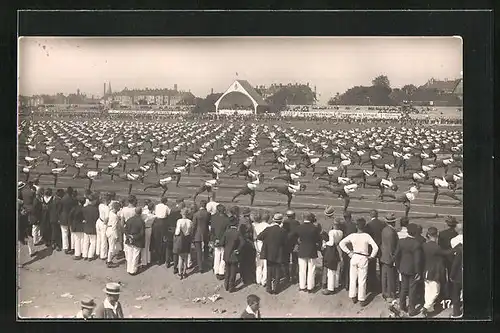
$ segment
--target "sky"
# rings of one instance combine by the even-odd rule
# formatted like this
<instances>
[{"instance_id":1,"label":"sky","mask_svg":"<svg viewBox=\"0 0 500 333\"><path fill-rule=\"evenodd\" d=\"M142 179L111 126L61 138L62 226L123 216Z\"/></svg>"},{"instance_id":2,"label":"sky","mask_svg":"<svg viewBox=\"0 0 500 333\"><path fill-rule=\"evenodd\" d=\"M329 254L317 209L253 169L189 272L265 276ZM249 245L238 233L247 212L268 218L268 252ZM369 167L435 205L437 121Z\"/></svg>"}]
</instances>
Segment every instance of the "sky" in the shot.
<instances>
[{"instance_id":1,"label":"sky","mask_svg":"<svg viewBox=\"0 0 500 333\"><path fill-rule=\"evenodd\" d=\"M21 37L18 42L18 88L21 95L68 93L76 93L77 89L89 96L102 96L104 82L110 82L114 93L123 89L170 88L177 84L179 90L190 91L198 97L204 97L211 92L224 92L235 79L246 79L253 86L275 83L309 83L311 87L316 86L319 102L324 104L331 97L356 85L371 85L371 80L378 75L387 75L393 88L399 88L406 84L422 85L432 77L436 79L453 79L461 77L462 67L462 40L458 37L269 37L170 38L46 37Z\"/></svg>"}]
</instances>

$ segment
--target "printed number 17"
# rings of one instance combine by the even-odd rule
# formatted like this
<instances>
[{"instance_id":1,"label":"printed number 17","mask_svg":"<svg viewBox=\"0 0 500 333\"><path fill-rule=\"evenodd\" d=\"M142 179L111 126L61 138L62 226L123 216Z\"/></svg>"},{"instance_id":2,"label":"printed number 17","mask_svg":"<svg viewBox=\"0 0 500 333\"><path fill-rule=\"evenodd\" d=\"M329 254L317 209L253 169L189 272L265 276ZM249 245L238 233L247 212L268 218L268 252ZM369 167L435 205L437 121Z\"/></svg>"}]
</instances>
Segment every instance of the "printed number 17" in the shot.
<instances>
[{"instance_id":1,"label":"printed number 17","mask_svg":"<svg viewBox=\"0 0 500 333\"><path fill-rule=\"evenodd\" d=\"M451 300L449 299L445 299L447 300L441 300L441 302L440 302L442 306L443 309L447 309L451 307Z\"/></svg>"}]
</instances>

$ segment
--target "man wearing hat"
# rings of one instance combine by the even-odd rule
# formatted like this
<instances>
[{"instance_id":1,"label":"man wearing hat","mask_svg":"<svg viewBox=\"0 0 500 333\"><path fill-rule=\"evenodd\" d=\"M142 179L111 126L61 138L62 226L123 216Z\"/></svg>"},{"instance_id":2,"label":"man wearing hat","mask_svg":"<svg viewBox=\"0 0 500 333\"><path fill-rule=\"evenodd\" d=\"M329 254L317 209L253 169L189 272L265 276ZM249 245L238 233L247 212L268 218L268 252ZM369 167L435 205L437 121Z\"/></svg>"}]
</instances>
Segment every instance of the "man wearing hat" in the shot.
<instances>
[{"instance_id":1,"label":"man wearing hat","mask_svg":"<svg viewBox=\"0 0 500 333\"><path fill-rule=\"evenodd\" d=\"M427 237L428 241L422 246L424 255L424 270L423 274L425 290L424 295L424 305L421 312L426 316L434 311L434 304L439 294L440 288L440 282L445 279L445 267L444 263L447 256L452 254L452 250L442 250L437 243L438 231L435 227L430 227L427 232Z\"/></svg>"},{"instance_id":2,"label":"man wearing hat","mask_svg":"<svg viewBox=\"0 0 500 333\"><path fill-rule=\"evenodd\" d=\"M106 299L100 304L95 308L94 318L105 319L117 319L124 318L122 307L119 301L120 291L120 283L107 283L105 289L103 290L106 294Z\"/></svg>"},{"instance_id":3,"label":"man wearing hat","mask_svg":"<svg viewBox=\"0 0 500 333\"><path fill-rule=\"evenodd\" d=\"M381 268L382 297L390 303L395 299L396 291L397 271L395 265L395 255L398 242L398 236L395 228L396 220L395 214L391 213L386 216L385 221L386 225L381 234L381 254L380 258Z\"/></svg>"},{"instance_id":4,"label":"man wearing hat","mask_svg":"<svg viewBox=\"0 0 500 333\"><path fill-rule=\"evenodd\" d=\"M229 218L226 213L226 207L220 203L216 208L217 213L211 217L211 223L210 234L211 240L214 244L213 263L213 270L215 275L218 280L223 280L225 275L225 263L223 259L224 255L224 247L221 241L223 236L225 232L229 226L230 222Z\"/></svg>"},{"instance_id":5,"label":"man wearing hat","mask_svg":"<svg viewBox=\"0 0 500 333\"><path fill-rule=\"evenodd\" d=\"M142 207L135 207L135 215L127 220L124 227L124 234L126 238L125 243L125 250L127 266L127 272L131 275L136 275L138 272L141 249L145 248L145 223L141 216L142 212Z\"/></svg>"},{"instance_id":6,"label":"man wearing hat","mask_svg":"<svg viewBox=\"0 0 500 333\"><path fill-rule=\"evenodd\" d=\"M95 194L91 194L89 197L90 204L82 208L82 213L84 218L83 223L83 230L84 234L83 243L82 255L84 259L90 261L95 260L96 242L96 223L99 217L98 202L98 196Z\"/></svg>"},{"instance_id":7,"label":"man wearing hat","mask_svg":"<svg viewBox=\"0 0 500 333\"><path fill-rule=\"evenodd\" d=\"M370 211L370 220L367 224L366 228L367 228L366 232L371 236L380 249L381 246L381 237L382 231L386 226L386 224L378 218L378 211L374 209ZM379 259L381 254L379 250L376 259L369 262L367 284L368 291L375 292L379 291L380 286L381 286L377 276L377 262ZM379 264L380 267L380 261Z\"/></svg>"},{"instance_id":8,"label":"man wearing hat","mask_svg":"<svg viewBox=\"0 0 500 333\"><path fill-rule=\"evenodd\" d=\"M283 265L284 267L283 272L284 270L285 281L288 281L290 283L296 283L298 280L298 248L297 237L293 235L294 230L301 224L296 220L295 213L291 210L286 210L286 217L282 224L283 228L287 233L287 245L285 248L286 254L285 252L284 258L285 260ZM290 263L290 258L291 260L291 266Z\"/></svg>"},{"instance_id":9,"label":"man wearing hat","mask_svg":"<svg viewBox=\"0 0 500 333\"><path fill-rule=\"evenodd\" d=\"M94 317L93 313L92 313L96 305L93 299L93 298L88 297L84 297L80 302L81 306L81 310L77 313L75 317L79 319L83 319L86 320L91 319Z\"/></svg>"},{"instance_id":10,"label":"man wearing hat","mask_svg":"<svg viewBox=\"0 0 500 333\"><path fill-rule=\"evenodd\" d=\"M376 256L379 249L377 245L371 236L365 232L366 224L366 220L363 218L356 219L357 233L353 233L341 240L339 244L341 250L348 254L350 258L350 267L349 296L354 303L360 302L361 306L365 306L368 304L366 298L366 285L368 270L368 264L369 260L373 260ZM352 249L352 250L347 247L349 243ZM371 253L369 253L369 248L371 245Z\"/></svg>"},{"instance_id":11,"label":"man wearing hat","mask_svg":"<svg viewBox=\"0 0 500 333\"><path fill-rule=\"evenodd\" d=\"M455 217L447 216L445 220L448 228L440 232L438 236L438 245L444 250L451 250L451 240L459 234L456 230L456 227L458 223ZM442 282L441 295L443 299L449 299L451 295L451 285L447 279ZM447 272L446 276L448 278L451 267L453 260L453 255L449 254L446 258L445 263L445 267Z\"/></svg>"},{"instance_id":12,"label":"man wearing hat","mask_svg":"<svg viewBox=\"0 0 500 333\"><path fill-rule=\"evenodd\" d=\"M294 234L298 237L299 243L298 255L299 273L299 290L302 291L312 293L315 286L315 272L316 268L314 260L318 257L317 252L321 245L320 229L313 223L316 221L315 215L311 213L307 213L304 217L304 222L296 228Z\"/></svg>"},{"instance_id":13,"label":"man wearing hat","mask_svg":"<svg viewBox=\"0 0 500 333\"><path fill-rule=\"evenodd\" d=\"M249 285L255 282L256 278L256 273L255 249L253 239L254 233L251 218L250 220L251 210L247 207L245 207L242 212L242 217L239 221L239 230L245 242L241 255L240 268L240 272L242 280L245 285Z\"/></svg>"},{"instance_id":14,"label":"man wearing hat","mask_svg":"<svg viewBox=\"0 0 500 333\"><path fill-rule=\"evenodd\" d=\"M400 306L401 310L407 312L411 316L417 315L416 308L418 295L417 294L418 281L421 279L420 272L423 262L422 245L415 238L418 233L418 228L416 224L410 223L407 228L408 232L408 236L399 240L395 257L396 266L401 275L401 288L399 298ZM408 307L406 300L407 295L408 297Z\"/></svg>"},{"instance_id":15,"label":"man wearing hat","mask_svg":"<svg viewBox=\"0 0 500 333\"><path fill-rule=\"evenodd\" d=\"M228 223L228 227L224 232L220 240L219 246L223 246L223 260L225 264L225 277L224 275L225 283L224 282L225 290L231 293L235 291L235 286L236 276L238 269L238 265L240 262L241 253L245 245L245 241L238 228L238 219L229 219Z\"/></svg>"},{"instance_id":16,"label":"man wearing hat","mask_svg":"<svg viewBox=\"0 0 500 333\"><path fill-rule=\"evenodd\" d=\"M286 252L285 248L287 244L287 233L281 226L284 219L283 214L277 213L273 215L271 224L260 233L257 239L263 242L261 254L261 259L265 259L267 263L267 285L266 289L269 294L276 294L279 292L280 274L280 269L282 264L285 260L284 256Z\"/></svg>"}]
</instances>

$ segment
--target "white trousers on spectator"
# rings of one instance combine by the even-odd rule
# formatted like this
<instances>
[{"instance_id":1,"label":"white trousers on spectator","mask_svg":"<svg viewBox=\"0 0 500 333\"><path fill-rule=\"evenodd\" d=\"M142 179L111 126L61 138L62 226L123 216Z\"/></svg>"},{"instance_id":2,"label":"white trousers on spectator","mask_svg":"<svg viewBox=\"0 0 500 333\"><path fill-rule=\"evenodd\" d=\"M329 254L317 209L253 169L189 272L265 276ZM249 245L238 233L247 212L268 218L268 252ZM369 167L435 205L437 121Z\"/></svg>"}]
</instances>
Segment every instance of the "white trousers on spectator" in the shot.
<instances>
[{"instance_id":1,"label":"white trousers on spectator","mask_svg":"<svg viewBox=\"0 0 500 333\"><path fill-rule=\"evenodd\" d=\"M36 253L36 247L34 245L33 237L28 237L27 242L28 247L29 255L32 255L35 251Z\"/></svg>"},{"instance_id":2,"label":"white trousers on spectator","mask_svg":"<svg viewBox=\"0 0 500 333\"><path fill-rule=\"evenodd\" d=\"M265 259L260 259L260 253L257 253L256 260L256 283L262 285L263 287L266 283L267 279L267 260Z\"/></svg>"},{"instance_id":3,"label":"white trousers on spectator","mask_svg":"<svg viewBox=\"0 0 500 333\"><path fill-rule=\"evenodd\" d=\"M127 264L127 273L129 273L133 274L137 272L139 264L139 261L141 250L142 249L138 247L133 245L125 244L125 256Z\"/></svg>"},{"instance_id":4,"label":"white trousers on spectator","mask_svg":"<svg viewBox=\"0 0 500 333\"><path fill-rule=\"evenodd\" d=\"M75 250L75 239L73 231L71 231L70 242L70 246L71 250Z\"/></svg>"},{"instance_id":5,"label":"white trousers on spectator","mask_svg":"<svg viewBox=\"0 0 500 333\"><path fill-rule=\"evenodd\" d=\"M82 232L72 232L72 237L74 241L74 248L75 252L73 256L78 257L82 256L83 248L84 233Z\"/></svg>"},{"instance_id":6,"label":"white trousers on spectator","mask_svg":"<svg viewBox=\"0 0 500 333\"><path fill-rule=\"evenodd\" d=\"M146 228L145 231L145 248L141 249L141 265L147 265L150 263L151 259L150 251L149 249L150 245L151 233L151 228Z\"/></svg>"},{"instance_id":7,"label":"white trousers on spectator","mask_svg":"<svg viewBox=\"0 0 500 333\"><path fill-rule=\"evenodd\" d=\"M62 249L65 250L69 250L69 226L60 225L62 242Z\"/></svg>"},{"instance_id":8,"label":"white trousers on spectator","mask_svg":"<svg viewBox=\"0 0 500 333\"><path fill-rule=\"evenodd\" d=\"M34 244L36 244L40 242L41 240L41 233L40 226L38 225L32 225L32 235Z\"/></svg>"},{"instance_id":9,"label":"white trousers on spectator","mask_svg":"<svg viewBox=\"0 0 500 333\"><path fill-rule=\"evenodd\" d=\"M96 223L96 255L97 255L102 259L103 259L107 258L108 250L108 241L106 235L106 231L107 227L101 219L98 219Z\"/></svg>"},{"instance_id":10,"label":"white trousers on spectator","mask_svg":"<svg viewBox=\"0 0 500 333\"><path fill-rule=\"evenodd\" d=\"M97 238L95 234L88 234L84 233L83 242L83 247L82 252L83 258L87 258L91 259L95 256L96 246L96 238Z\"/></svg>"},{"instance_id":11,"label":"white trousers on spectator","mask_svg":"<svg viewBox=\"0 0 500 333\"><path fill-rule=\"evenodd\" d=\"M425 291L424 294L424 303L425 301L424 308L429 312L433 312L434 310L434 304L440 292L440 285L437 281L424 280Z\"/></svg>"},{"instance_id":12,"label":"white trousers on spectator","mask_svg":"<svg viewBox=\"0 0 500 333\"><path fill-rule=\"evenodd\" d=\"M224 248L222 247L215 247L214 250L214 260L213 269L215 274L220 275L224 275L225 271L225 263L223 259L224 253Z\"/></svg>"},{"instance_id":13,"label":"white trousers on spectator","mask_svg":"<svg viewBox=\"0 0 500 333\"><path fill-rule=\"evenodd\" d=\"M340 261L337 265L337 269L335 270L327 269L327 288L329 291L333 291L340 286Z\"/></svg>"},{"instance_id":14,"label":"white trousers on spectator","mask_svg":"<svg viewBox=\"0 0 500 333\"><path fill-rule=\"evenodd\" d=\"M108 245L107 262L112 262L112 259L113 257L117 252L118 239L117 235L111 235L107 237Z\"/></svg>"},{"instance_id":15,"label":"white trousers on spectator","mask_svg":"<svg viewBox=\"0 0 500 333\"><path fill-rule=\"evenodd\" d=\"M350 272L349 276L350 280L349 289L349 297L354 299L357 295L359 301L366 301L366 286L368 270L368 257L362 255L354 254L350 260Z\"/></svg>"},{"instance_id":16,"label":"white trousers on spectator","mask_svg":"<svg viewBox=\"0 0 500 333\"><path fill-rule=\"evenodd\" d=\"M304 290L307 286L308 291L314 289L315 283L315 271L316 267L313 259L309 258L298 258L299 272L299 288Z\"/></svg>"}]
</instances>

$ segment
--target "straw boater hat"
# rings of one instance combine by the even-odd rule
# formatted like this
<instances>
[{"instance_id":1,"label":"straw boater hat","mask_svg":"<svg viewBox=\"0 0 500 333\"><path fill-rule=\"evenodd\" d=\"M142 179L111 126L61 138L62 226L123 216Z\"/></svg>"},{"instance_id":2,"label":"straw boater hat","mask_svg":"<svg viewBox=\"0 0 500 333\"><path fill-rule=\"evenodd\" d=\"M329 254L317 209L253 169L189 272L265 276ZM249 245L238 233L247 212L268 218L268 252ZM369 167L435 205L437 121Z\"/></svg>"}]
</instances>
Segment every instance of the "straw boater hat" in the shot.
<instances>
[{"instance_id":1,"label":"straw boater hat","mask_svg":"<svg viewBox=\"0 0 500 333\"><path fill-rule=\"evenodd\" d=\"M277 223L281 223L282 222L284 218L282 214L281 213L277 213L273 215L273 217L272 221Z\"/></svg>"},{"instance_id":2,"label":"straw boater hat","mask_svg":"<svg viewBox=\"0 0 500 333\"><path fill-rule=\"evenodd\" d=\"M18 184L18 190L22 190L26 185L27 184L21 181L19 181Z\"/></svg>"},{"instance_id":3,"label":"straw boater hat","mask_svg":"<svg viewBox=\"0 0 500 333\"><path fill-rule=\"evenodd\" d=\"M107 283L105 288L103 291L107 294L115 295L119 295L120 293L120 284L111 282L113 283Z\"/></svg>"},{"instance_id":4,"label":"straw boater hat","mask_svg":"<svg viewBox=\"0 0 500 333\"><path fill-rule=\"evenodd\" d=\"M287 210L286 213L287 216L293 216L295 214L294 211L290 210Z\"/></svg>"},{"instance_id":5,"label":"straw boater hat","mask_svg":"<svg viewBox=\"0 0 500 333\"><path fill-rule=\"evenodd\" d=\"M328 217L330 217L334 216L335 210L333 206L327 206L324 211L324 214Z\"/></svg>"},{"instance_id":6,"label":"straw boater hat","mask_svg":"<svg viewBox=\"0 0 500 333\"><path fill-rule=\"evenodd\" d=\"M394 214L395 213L391 213L387 215L385 219L387 223L394 223L396 222L396 218Z\"/></svg>"},{"instance_id":7,"label":"straw boater hat","mask_svg":"<svg viewBox=\"0 0 500 333\"><path fill-rule=\"evenodd\" d=\"M92 309L95 308L96 304L93 298L86 296L81 300L81 307L84 308Z\"/></svg>"}]
</instances>

